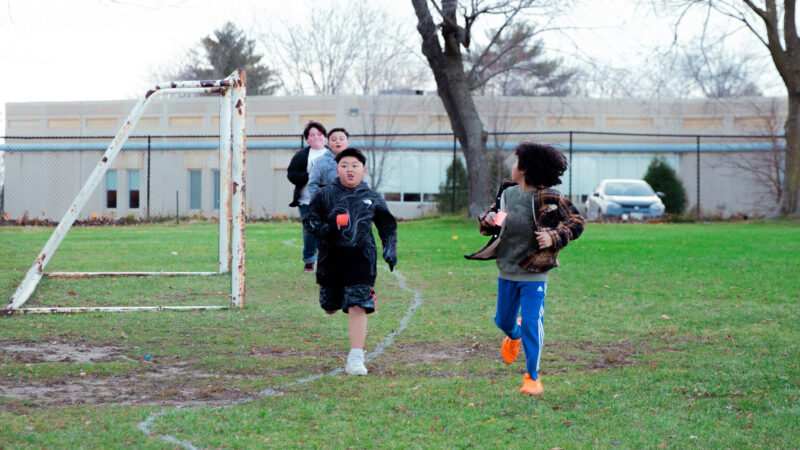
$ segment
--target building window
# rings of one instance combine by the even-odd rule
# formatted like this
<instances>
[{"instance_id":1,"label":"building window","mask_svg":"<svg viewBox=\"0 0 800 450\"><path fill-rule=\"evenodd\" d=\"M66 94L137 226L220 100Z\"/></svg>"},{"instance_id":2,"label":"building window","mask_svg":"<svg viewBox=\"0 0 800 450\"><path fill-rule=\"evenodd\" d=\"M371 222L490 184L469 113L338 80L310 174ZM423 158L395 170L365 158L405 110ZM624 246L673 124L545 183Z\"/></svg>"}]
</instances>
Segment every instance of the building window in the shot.
<instances>
[{"instance_id":1,"label":"building window","mask_svg":"<svg viewBox=\"0 0 800 450\"><path fill-rule=\"evenodd\" d=\"M213 207L214 210L220 210L220 170L214 170L213 173L213 200L214 198Z\"/></svg>"},{"instance_id":2,"label":"building window","mask_svg":"<svg viewBox=\"0 0 800 450\"><path fill-rule=\"evenodd\" d=\"M430 202L435 202L438 194L434 193L423 193L407 192L403 193L397 192L386 192L382 194L386 201L405 202L413 203Z\"/></svg>"},{"instance_id":3,"label":"building window","mask_svg":"<svg viewBox=\"0 0 800 450\"><path fill-rule=\"evenodd\" d=\"M136 209L140 208L140 170L129 170L128 173L129 207L129 209Z\"/></svg>"},{"instance_id":4,"label":"building window","mask_svg":"<svg viewBox=\"0 0 800 450\"><path fill-rule=\"evenodd\" d=\"M189 209L196 210L202 209L201 193L202 191L202 174L201 170L189 170Z\"/></svg>"},{"instance_id":5,"label":"building window","mask_svg":"<svg viewBox=\"0 0 800 450\"><path fill-rule=\"evenodd\" d=\"M116 170L108 170L106 174L106 208L113 209L117 209L117 174Z\"/></svg>"}]
</instances>

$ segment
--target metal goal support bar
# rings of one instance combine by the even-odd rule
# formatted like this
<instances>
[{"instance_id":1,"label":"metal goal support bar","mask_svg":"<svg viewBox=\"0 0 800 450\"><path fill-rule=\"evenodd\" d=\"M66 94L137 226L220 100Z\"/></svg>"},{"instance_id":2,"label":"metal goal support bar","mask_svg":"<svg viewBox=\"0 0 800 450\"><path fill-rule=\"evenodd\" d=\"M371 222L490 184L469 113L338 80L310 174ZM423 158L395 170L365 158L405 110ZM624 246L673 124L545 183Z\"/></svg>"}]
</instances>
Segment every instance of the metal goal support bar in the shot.
<instances>
[{"instance_id":1,"label":"metal goal support bar","mask_svg":"<svg viewBox=\"0 0 800 450\"><path fill-rule=\"evenodd\" d=\"M246 75L244 70L239 69L223 80L181 81L158 84L139 100L118 132L28 271L0 315L5 316L21 313L50 313L104 311L170 310L187 310L218 309L230 307L243 307L245 298L245 163L246 141ZM121 150L150 100L160 93L176 91L183 93L216 93L221 96L220 109L220 191L219 250L218 273L226 273L233 268L231 275L231 301L229 306L139 307L38 308L21 309L36 289L48 263ZM66 272L49 274L49 276L78 278L96 276L204 275L215 274L211 272Z\"/></svg>"}]
</instances>

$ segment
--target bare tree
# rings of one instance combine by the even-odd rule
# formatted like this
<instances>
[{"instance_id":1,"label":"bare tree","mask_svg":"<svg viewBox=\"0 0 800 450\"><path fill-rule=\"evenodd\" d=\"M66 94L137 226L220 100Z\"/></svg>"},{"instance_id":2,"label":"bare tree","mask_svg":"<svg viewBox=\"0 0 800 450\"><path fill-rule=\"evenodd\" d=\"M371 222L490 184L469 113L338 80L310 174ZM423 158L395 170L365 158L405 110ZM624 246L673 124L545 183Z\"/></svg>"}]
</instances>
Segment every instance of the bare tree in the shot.
<instances>
[{"instance_id":1,"label":"bare tree","mask_svg":"<svg viewBox=\"0 0 800 450\"><path fill-rule=\"evenodd\" d=\"M760 123L756 128L759 135L768 136L770 146L768 150L750 153L734 152L727 153L723 165L735 169L745 177L750 179L757 185L763 187L769 198L763 200L778 203L783 195L783 188L782 181L786 175L783 164L785 150L783 146L784 142L781 133L783 119L781 110L776 100L772 100L766 107L758 104L752 104L751 107Z\"/></svg>"},{"instance_id":2,"label":"bare tree","mask_svg":"<svg viewBox=\"0 0 800 450\"><path fill-rule=\"evenodd\" d=\"M505 148L513 136L509 133L520 125L520 119L514 115L516 109L521 105L514 101L495 96L486 96L479 99L479 109L486 122L490 137L487 143L487 148L489 164L489 184L490 192L502 183L503 179L510 177L510 166L507 162L507 158L512 153ZM518 135L514 139L519 139ZM518 99L524 102L526 100Z\"/></svg>"},{"instance_id":3,"label":"bare tree","mask_svg":"<svg viewBox=\"0 0 800 450\"><path fill-rule=\"evenodd\" d=\"M771 216L800 214L800 41L796 21L796 0L785 0L781 2L774 0L755 1L751 0L663 0L668 7L678 8L679 14L676 29L693 8L703 8L705 20L703 37L708 35L710 17L715 13L733 21L757 39L768 51L776 68L786 87L788 96L788 112L784 127L786 145L785 168L781 191L781 197L776 210Z\"/></svg>"},{"instance_id":4,"label":"bare tree","mask_svg":"<svg viewBox=\"0 0 800 450\"><path fill-rule=\"evenodd\" d=\"M397 128L397 118L405 106L407 97L394 95L371 95L363 98L359 103L361 109L366 113L362 115L362 128L360 134L364 135L364 143L362 150L366 151L370 164L370 180L371 188L375 190L380 189L383 182L388 175L387 158L389 149L396 138Z\"/></svg>"},{"instance_id":5,"label":"bare tree","mask_svg":"<svg viewBox=\"0 0 800 450\"><path fill-rule=\"evenodd\" d=\"M470 51L467 56L468 70L467 77L473 89L485 94L508 96L565 96L570 92L568 83L576 71L563 69L561 60L544 58L544 41L536 38L539 33L532 25L517 23L510 27L505 26L500 30L491 30L486 33L486 42L475 46L474 51Z\"/></svg>"},{"instance_id":6,"label":"bare tree","mask_svg":"<svg viewBox=\"0 0 800 450\"><path fill-rule=\"evenodd\" d=\"M359 51L362 37L358 27L346 26L350 12L345 8L338 8L334 4L326 9L316 7L312 8L301 23L282 23L282 29L276 27L274 32L261 37L262 42L281 63L283 84L292 93L304 94L308 92L315 94L336 94L346 90L345 84Z\"/></svg>"},{"instance_id":7,"label":"bare tree","mask_svg":"<svg viewBox=\"0 0 800 450\"><path fill-rule=\"evenodd\" d=\"M438 94L449 117L452 129L460 143L466 159L469 188L469 198L468 215L475 217L490 204L487 145L488 136L471 95L472 88L462 49L469 51L472 41L473 25L482 16L490 16L502 22L482 52L494 51L496 42L503 34L504 30L511 28L521 16L538 8L548 8L535 0L505 0L493 1L471 0L468 6L461 5L458 0L411 0L418 20L417 29L422 39L422 53L426 58L436 81ZM429 7L430 2L440 20L438 25L434 20ZM567 7L566 3L562 2L557 6L552 6L548 12L554 14L558 7ZM477 55L474 61L482 61L484 57Z\"/></svg>"},{"instance_id":8,"label":"bare tree","mask_svg":"<svg viewBox=\"0 0 800 450\"><path fill-rule=\"evenodd\" d=\"M304 94L337 94L350 93L373 94L386 89L409 88L419 89L414 84L419 82L422 64L411 48L409 29L383 10L379 4L365 0L351 0L343 4L336 2L326 6L314 5L301 21L289 22L262 32L261 42L281 64L283 84L289 93Z\"/></svg>"},{"instance_id":9,"label":"bare tree","mask_svg":"<svg viewBox=\"0 0 800 450\"><path fill-rule=\"evenodd\" d=\"M761 96L762 92L754 82L754 72L758 70L752 66L754 59L749 55L739 52L733 54L720 45L709 49L698 49L694 51L687 51L683 54L681 69L682 75L688 78L697 86L706 98L721 98L751 96Z\"/></svg>"}]
</instances>

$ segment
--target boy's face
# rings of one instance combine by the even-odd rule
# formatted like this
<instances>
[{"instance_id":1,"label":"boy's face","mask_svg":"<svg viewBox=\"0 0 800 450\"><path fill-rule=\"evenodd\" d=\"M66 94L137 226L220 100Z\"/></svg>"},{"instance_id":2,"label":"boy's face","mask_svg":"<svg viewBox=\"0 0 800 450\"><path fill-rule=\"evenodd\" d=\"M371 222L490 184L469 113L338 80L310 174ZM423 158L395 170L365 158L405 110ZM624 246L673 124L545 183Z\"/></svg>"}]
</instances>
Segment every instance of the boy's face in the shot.
<instances>
[{"instance_id":1,"label":"boy's face","mask_svg":"<svg viewBox=\"0 0 800 450\"><path fill-rule=\"evenodd\" d=\"M346 134L342 132L338 131L331 134L328 140L329 146L332 152L336 155L349 146L349 140Z\"/></svg>"},{"instance_id":2,"label":"boy's face","mask_svg":"<svg viewBox=\"0 0 800 450\"><path fill-rule=\"evenodd\" d=\"M367 171L366 167L355 157L351 156L345 156L339 162L337 168L337 174L342 184L348 188L354 188L360 184Z\"/></svg>"},{"instance_id":3,"label":"boy's face","mask_svg":"<svg viewBox=\"0 0 800 450\"><path fill-rule=\"evenodd\" d=\"M310 147L316 150L324 148L325 142L325 135L321 131L314 127L309 129L308 136L306 140Z\"/></svg>"},{"instance_id":4,"label":"boy's face","mask_svg":"<svg viewBox=\"0 0 800 450\"><path fill-rule=\"evenodd\" d=\"M511 179L516 183L522 185L525 181L525 171L519 170L519 158L517 157L511 171Z\"/></svg>"}]
</instances>

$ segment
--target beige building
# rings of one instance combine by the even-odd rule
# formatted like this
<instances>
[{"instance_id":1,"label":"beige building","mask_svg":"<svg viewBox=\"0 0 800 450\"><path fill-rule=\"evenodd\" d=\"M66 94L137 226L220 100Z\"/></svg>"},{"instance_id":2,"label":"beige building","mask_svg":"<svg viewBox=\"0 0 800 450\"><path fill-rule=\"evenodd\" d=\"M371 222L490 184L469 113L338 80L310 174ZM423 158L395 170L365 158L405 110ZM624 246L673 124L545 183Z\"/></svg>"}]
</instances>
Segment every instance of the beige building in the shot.
<instances>
[{"instance_id":1,"label":"beige building","mask_svg":"<svg viewBox=\"0 0 800 450\"><path fill-rule=\"evenodd\" d=\"M690 208L695 206L699 195L703 215L763 214L775 205L767 186L754 177L748 167L771 155L771 140L745 136L770 135L770 124L783 123L785 99L751 98L722 102L699 100L609 100L565 98L479 97L475 99L490 135L489 147L510 150L519 140L530 139L559 144L573 160L560 189L579 203L602 178L641 178L653 157L660 154L676 169L688 193ZM435 208L434 198L453 159L454 140L446 113L436 95L382 95L378 96L250 97L247 101L247 205L250 218L298 215L289 205L292 188L285 175L291 156L302 146L300 131L311 118L329 127L344 126L355 136L351 145L370 150L368 164L374 188L385 196L393 212L401 218L415 218ZM163 98L148 106L126 146L81 214L81 219L96 215L109 217L194 215L215 216L218 210L218 160L219 100L216 96ZM12 219L26 216L59 221L136 102L131 100L95 102L9 103L6 110L6 142L0 146L5 152L5 213Z\"/></svg>"}]
</instances>

